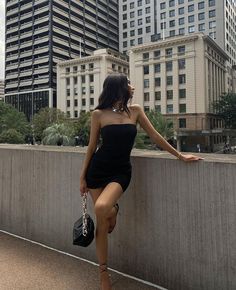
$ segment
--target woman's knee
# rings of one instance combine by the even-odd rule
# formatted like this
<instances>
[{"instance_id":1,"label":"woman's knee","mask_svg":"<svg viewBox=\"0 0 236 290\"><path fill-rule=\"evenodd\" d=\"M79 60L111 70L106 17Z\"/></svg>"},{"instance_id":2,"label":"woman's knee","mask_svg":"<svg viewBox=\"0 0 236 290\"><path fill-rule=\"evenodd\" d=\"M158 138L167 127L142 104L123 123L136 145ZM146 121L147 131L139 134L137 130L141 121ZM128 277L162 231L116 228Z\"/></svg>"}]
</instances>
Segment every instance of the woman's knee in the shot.
<instances>
[{"instance_id":1,"label":"woman's knee","mask_svg":"<svg viewBox=\"0 0 236 290\"><path fill-rule=\"evenodd\" d=\"M110 209L108 205L105 203L98 200L99 201L96 201L94 208L96 216L98 217L96 218L104 218L104 219L108 218L109 213L109 209Z\"/></svg>"}]
</instances>

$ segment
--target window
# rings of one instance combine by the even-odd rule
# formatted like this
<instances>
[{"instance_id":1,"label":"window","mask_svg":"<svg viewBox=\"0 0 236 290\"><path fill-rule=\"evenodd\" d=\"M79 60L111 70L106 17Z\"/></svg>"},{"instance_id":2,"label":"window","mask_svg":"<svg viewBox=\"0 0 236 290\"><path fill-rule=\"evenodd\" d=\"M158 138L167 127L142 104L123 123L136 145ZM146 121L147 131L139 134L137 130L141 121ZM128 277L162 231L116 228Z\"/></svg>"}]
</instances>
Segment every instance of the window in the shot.
<instances>
[{"instance_id":1,"label":"window","mask_svg":"<svg viewBox=\"0 0 236 290\"><path fill-rule=\"evenodd\" d=\"M185 46L178 46L178 55L185 54Z\"/></svg>"},{"instance_id":2,"label":"window","mask_svg":"<svg viewBox=\"0 0 236 290\"><path fill-rule=\"evenodd\" d=\"M94 105L94 98L90 98L90 104L91 106Z\"/></svg>"},{"instance_id":3,"label":"window","mask_svg":"<svg viewBox=\"0 0 236 290\"><path fill-rule=\"evenodd\" d=\"M145 61L149 60L149 53L143 53L143 59L144 61L147 60Z\"/></svg>"},{"instance_id":4,"label":"window","mask_svg":"<svg viewBox=\"0 0 236 290\"><path fill-rule=\"evenodd\" d=\"M146 0L145 2L146 4L150 4L150 0Z\"/></svg>"},{"instance_id":5,"label":"window","mask_svg":"<svg viewBox=\"0 0 236 290\"><path fill-rule=\"evenodd\" d=\"M183 15L184 13L184 7L180 7L182 8L179 8L179 15Z\"/></svg>"},{"instance_id":6,"label":"window","mask_svg":"<svg viewBox=\"0 0 236 290\"><path fill-rule=\"evenodd\" d=\"M205 31L205 23L201 23L203 24L199 24L199 29L197 30L201 31Z\"/></svg>"},{"instance_id":7,"label":"window","mask_svg":"<svg viewBox=\"0 0 236 290\"><path fill-rule=\"evenodd\" d=\"M124 40L123 45L124 48L127 47L127 41L125 41Z\"/></svg>"},{"instance_id":8,"label":"window","mask_svg":"<svg viewBox=\"0 0 236 290\"><path fill-rule=\"evenodd\" d=\"M186 104L179 104L179 113L186 113Z\"/></svg>"},{"instance_id":9,"label":"window","mask_svg":"<svg viewBox=\"0 0 236 290\"><path fill-rule=\"evenodd\" d=\"M135 40L133 39L131 40L130 41L130 46L134 46L135 44Z\"/></svg>"},{"instance_id":10,"label":"window","mask_svg":"<svg viewBox=\"0 0 236 290\"><path fill-rule=\"evenodd\" d=\"M142 16L142 9L139 9L138 12L138 16Z\"/></svg>"},{"instance_id":11,"label":"window","mask_svg":"<svg viewBox=\"0 0 236 290\"><path fill-rule=\"evenodd\" d=\"M89 78L90 82L94 82L94 75L89 75Z\"/></svg>"},{"instance_id":12,"label":"window","mask_svg":"<svg viewBox=\"0 0 236 290\"><path fill-rule=\"evenodd\" d=\"M70 95L70 89L67 89L66 92L67 97L71 96Z\"/></svg>"},{"instance_id":13,"label":"window","mask_svg":"<svg viewBox=\"0 0 236 290\"><path fill-rule=\"evenodd\" d=\"M70 84L70 78L66 78L66 85L69 86Z\"/></svg>"},{"instance_id":14,"label":"window","mask_svg":"<svg viewBox=\"0 0 236 290\"><path fill-rule=\"evenodd\" d=\"M78 88L76 86L74 89L74 96L77 96L78 94Z\"/></svg>"},{"instance_id":15,"label":"window","mask_svg":"<svg viewBox=\"0 0 236 290\"><path fill-rule=\"evenodd\" d=\"M180 28L179 31L179 35L184 35L185 33L185 28Z\"/></svg>"},{"instance_id":16,"label":"window","mask_svg":"<svg viewBox=\"0 0 236 290\"><path fill-rule=\"evenodd\" d=\"M210 10L209 13L209 18L215 17L216 15L215 10Z\"/></svg>"},{"instance_id":17,"label":"window","mask_svg":"<svg viewBox=\"0 0 236 290\"><path fill-rule=\"evenodd\" d=\"M186 82L186 75L185 74L181 74L180 76L179 74L179 84L185 84Z\"/></svg>"},{"instance_id":18,"label":"window","mask_svg":"<svg viewBox=\"0 0 236 290\"><path fill-rule=\"evenodd\" d=\"M144 93L144 101L147 102L149 101L149 92L145 92L147 93Z\"/></svg>"},{"instance_id":19,"label":"window","mask_svg":"<svg viewBox=\"0 0 236 290\"><path fill-rule=\"evenodd\" d=\"M147 26L146 29L146 33L152 32L151 31L151 26Z\"/></svg>"},{"instance_id":20,"label":"window","mask_svg":"<svg viewBox=\"0 0 236 290\"><path fill-rule=\"evenodd\" d=\"M123 29L127 29L127 23L123 23Z\"/></svg>"},{"instance_id":21,"label":"window","mask_svg":"<svg viewBox=\"0 0 236 290\"><path fill-rule=\"evenodd\" d=\"M130 30L130 36L135 36L135 30Z\"/></svg>"},{"instance_id":22,"label":"window","mask_svg":"<svg viewBox=\"0 0 236 290\"><path fill-rule=\"evenodd\" d=\"M74 101L74 106L77 107L78 105L78 100L76 98Z\"/></svg>"},{"instance_id":23,"label":"window","mask_svg":"<svg viewBox=\"0 0 236 290\"><path fill-rule=\"evenodd\" d=\"M149 79L144 79L144 88L149 88Z\"/></svg>"},{"instance_id":24,"label":"window","mask_svg":"<svg viewBox=\"0 0 236 290\"><path fill-rule=\"evenodd\" d=\"M155 52L154 50L154 57L155 59L159 59L160 57L160 50L156 50Z\"/></svg>"},{"instance_id":25,"label":"window","mask_svg":"<svg viewBox=\"0 0 236 290\"><path fill-rule=\"evenodd\" d=\"M142 0L138 0L138 7L142 6Z\"/></svg>"},{"instance_id":26,"label":"window","mask_svg":"<svg viewBox=\"0 0 236 290\"><path fill-rule=\"evenodd\" d=\"M142 44L143 42L143 38L138 38L138 44Z\"/></svg>"},{"instance_id":27,"label":"window","mask_svg":"<svg viewBox=\"0 0 236 290\"><path fill-rule=\"evenodd\" d=\"M171 20L170 22L169 20L169 27L174 27L175 25L175 20Z\"/></svg>"},{"instance_id":28,"label":"window","mask_svg":"<svg viewBox=\"0 0 236 290\"><path fill-rule=\"evenodd\" d=\"M179 25L182 25L186 22L184 20L186 19L183 17L181 18L179 18Z\"/></svg>"},{"instance_id":29,"label":"window","mask_svg":"<svg viewBox=\"0 0 236 290\"><path fill-rule=\"evenodd\" d=\"M159 64L155 64L154 67L154 71L155 73L159 73L161 70L161 65Z\"/></svg>"},{"instance_id":30,"label":"window","mask_svg":"<svg viewBox=\"0 0 236 290\"><path fill-rule=\"evenodd\" d=\"M179 98L183 98L181 99L186 98L186 89L179 89Z\"/></svg>"},{"instance_id":31,"label":"window","mask_svg":"<svg viewBox=\"0 0 236 290\"><path fill-rule=\"evenodd\" d=\"M205 13L203 12L204 13L199 13L198 16L198 20L204 20L205 18Z\"/></svg>"},{"instance_id":32,"label":"window","mask_svg":"<svg viewBox=\"0 0 236 290\"><path fill-rule=\"evenodd\" d=\"M188 7L188 12L193 12L194 10L194 4L190 5Z\"/></svg>"},{"instance_id":33,"label":"window","mask_svg":"<svg viewBox=\"0 0 236 290\"><path fill-rule=\"evenodd\" d=\"M143 67L143 73L145 74L149 74L149 67L150 66L146 65L144 66Z\"/></svg>"},{"instance_id":34,"label":"window","mask_svg":"<svg viewBox=\"0 0 236 290\"><path fill-rule=\"evenodd\" d=\"M168 61L167 63L166 61L166 71L172 71L173 67L172 61Z\"/></svg>"},{"instance_id":35,"label":"window","mask_svg":"<svg viewBox=\"0 0 236 290\"><path fill-rule=\"evenodd\" d=\"M85 65L81 65L81 70L82 72L85 71Z\"/></svg>"},{"instance_id":36,"label":"window","mask_svg":"<svg viewBox=\"0 0 236 290\"><path fill-rule=\"evenodd\" d=\"M188 28L188 32L191 33L195 32L195 26L189 26Z\"/></svg>"},{"instance_id":37,"label":"window","mask_svg":"<svg viewBox=\"0 0 236 290\"><path fill-rule=\"evenodd\" d=\"M167 57L171 57L172 55L172 48L169 48L165 50L166 56Z\"/></svg>"},{"instance_id":38,"label":"window","mask_svg":"<svg viewBox=\"0 0 236 290\"><path fill-rule=\"evenodd\" d=\"M173 77L172 76L168 76L167 75L166 80L167 85L173 85Z\"/></svg>"},{"instance_id":39,"label":"window","mask_svg":"<svg viewBox=\"0 0 236 290\"><path fill-rule=\"evenodd\" d=\"M139 19L138 20L138 25L142 25L143 22L142 19L143 18Z\"/></svg>"},{"instance_id":40,"label":"window","mask_svg":"<svg viewBox=\"0 0 236 290\"><path fill-rule=\"evenodd\" d=\"M175 1L173 0L169 0L169 7L174 7L175 5Z\"/></svg>"},{"instance_id":41,"label":"window","mask_svg":"<svg viewBox=\"0 0 236 290\"><path fill-rule=\"evenodd\" d=\"M73 73L76 73L77 71L77 66L74 66L73 69Z\"/></svg>"},{"instance_id":42,"label":"window","mask_svg":"<svg viewBox=\"0 0 236 290\"><path fill-rule=\"evenodd\" d=\"M84 87L81 88L82 95L85 95L86 93L86 88Z\"/></svg>"},{"instance_id":43,"label":"window","mask_svg":"<svg viewBox=\"0 0 236 290\"><path fill-rule=\"evenodd\" d=\"M194 22L194 15L190 15L189 17L188 15L188 22L190 23Z\"/></svg>"},{"instance_id":44,"label":"window","mask_svg":"<svg viewBox=\"0 0 236 290\"><path fill-rule=\"evenodd\" d=\"M164 12L160 14L161 18L161 19L165 19L166 17L166 12Z\"/></svg>"},{"instance_id":45,"label":"window","mask_svg":"<svg viewBox=\"0 0 236 290\"><path fill-rule=\"evenodd\" d=\"M157 101L161 100L161 91L156 91L155 94L155 100Z\"/></svg>"},{"instance_id":46,"label":"window","mask_svg":"<svg viewBox=\"0 0 236 290\"><path fill-rule=\"evenodd\" d=\"M123 34L123 38L127 38L127 32L124 32Z\"/></svg>"},{"instance_id":47,"label":"window","mask_svg":"<svg viewBox=\"0 0 236 290\"><path fill-rule=\"evenodd\" d=\"M167 3L163 2L161 3L160 4L160 8L161 10L166 8L166 4Z\"/></svg>"},{"instance_id":48,"label":"window","mask_svg":"<svg viewBox=\"0 0 236 290\"><path fill-rule=\"evenodd\" d=\"M159 113L161 113L161 106L159 105L155 105L155 111Z\"/></svg>"},{"instance_id":49,"label":"window","mask_svg":"<svg viewBox=\"0 0 236 290\"><path fill-rule=\"evenodd\" d=\"M131 2L130 5L130 9L134 9L134 2Z\"/></svg>"},{"instance_id":50,"label":"window","mask_svg":"<svg viewBox=\"0 0 236 290\"><path fill-rule=\"evenodd\" d=\"M166 22L162 22L161 25L161 30L166 29Z\"/></svg>"},{"instance_id":51,"label":"window","mask_svg":"<svg viewBox=\"0 0 236 290\"><path fill-rule=\"evenodd\" d=\"M131 12L130 13L130 18L134 18L134 14L135 16L134 11L133 11Z\"/></svg>"},{"instance_id":52,"label":"window","mask_svg":"<svg viewBox=\"0 0 236 290\"><path fill-rule=\"evenodd\" d=\"M70 100L67 100L67 107L70 107Z\"/></svg>"},{"instance_id":53,"label":"window","mask_svg":"<svg viewBox=\"0 0 236 290\"><path fill-rule=\"evenodd\" d=\"M169 37L175 36L175 30L170 30L169 35L171 36Z\"/></svg>"},{"instance_id":54,"label":"window","mask_svg":"<svg viewBox=\"0 0 236 290\"><path fill-rule=\"evenodd\" d=\"M184 2L184 0L178 0L178 4L183 4Z\"/></svg>"},{"instance_id":55,"label":"window","mask_svg":"<svg viewBox=\"0 0 236 290\"><path fill-rule=\"evenodd\" d=\"M77 118L78 116L78 111L74 111L74 117Z\"/></svg>"},{"instance_id":56,"label":"window","mask_svg":"<svg viewBox=\"0 0 236 290\"><path fill-rule=\"evenodd\" d=\"M185 69L185 59L179 59L178 61L178 65L179 69Z\"/></svg>"},{"instance_id":57,"label":"window","mask_svg":"<svg viewBox=\"0 0 236 290\"><path fill-rule=\"evenodd\" d=\"M82 75L81 78L81 82L84 83L85 83L85 75Z\"/></svg>"},{"instance_id":58,"label":"window","mask_svg":"<svg viewBox=\"0 0 236 290\"><path fill-rule=\"evenodd\" d=\"M150 109L149 106L144 106L144 110L145 112L149 112Z\"/></svg>"},{"instance_id":59,"label":"window","mask_svg":"<svg viewBox=\"0 0 236 290\"><path fill-rule=\"evenodd\" d=\"M214 6L215 6L215 0L209 0L209 7Z\"/></svg>"},{"instance_id":60,"label":"window","mask_svg":"<svg viewBox=\"0 0 236 290\"><path fill-rule=\"evenodd\" d=\"M139 28L138 31L138 35L141 35L143 33L143 29L141 28Z\"/></svg>"},{"instance_id":61,"label":"window","mask_svg":"<svg viewBox=\"0 0 236 290\"><path fill-rule=\"evenodd\" d=\"M134 21L130 21L130 27L134 27L135 26L135 22Z\"/></svg>"},{"instance_id":62,"label":"window","mask_svg":"<svg viewBox=\"0 0 236 290\"><path fill-rule=\"evenodd\" d=\"M127 5L123 5L123 11L126 11L127 9Z\"/></svg>"},{"instance_id":63,"label":"window","mask_svg":"<svg viewBox=\"0 0 236 290\"><path fill-rule=\"evenodd\" d=\"M167 98L168 100L173 99L173 90L167 90Z\"/></svg>"},{"instance_id":64,"label":"window","mask_svg":"<svg viewBox=\"0 0 236 290\"><path fill-rule=\"evenodd\" d=\"M149 16L147 17L146 18L146 23L150 23L151 21L151 17Z\"/></svg>"},{"instance_id":65,"label":"window","mask_svg":"<svg viewBox=\"0 0 236 290\"><path fill-rule=\"evenodd\" d=\"M86 106L86 99L82 99L82 106Z\"/></svg>"},{"instance_id":66,"label":"window","mask_svg":"<svg viewBox=\"0 0 236 290\"><path fill-rule=\"evenodd\" d=\"M94 92L94 86L90 86L90 94L93 94Z\"/></svg>"},{"instance_id":67,"label":"window","mask_svg":"<svg viewBox=\"0 0 236 290\"><path fill-rule=\"evenodd\" d=\"M78 80L77 77L75 77L73 78L74 82L74 85L77 85Z\"/></svg>"},{"instance_id":68,"label":"window","mask_svg":"<svg viewBox=\"0 0 236 290\"><path fill-rule=\"evenodd\" d=\"M155 78L155 85L156 87L160 87L161 85L161 79L162 78L159 77Z\"/></svg>"},{"instance_id":69,"label":"window","mask_svg":"<svg viewBox=\"0 0 236 290\"><path fill-rule=\"evenodd\" d=\"M145 11L147 15L149 12L150 14L150 7L146 7Z\"/></svg>"},{"instance_id":70,"label":"window","mask_svg":"<svg viewBox=\"0 0 236 290\"><path fill-rule=\"evenodd\" d=\"M123 20L127 20L127 14L123 14Z\"/></svg>"},{"instance_id":71,"label":"window","mask_svg":"<svg viewBox=\"0 0 236 290\"><path fill-rule=\"evenodd\" d=\"M216 26L216 21L213 21L209 22L209 28L215 28Z\"/></svg>"},{"instance_id":72,"label":"window","mask_svg":"<svg viewBox=\"0 0 236 290\"><path fill-rule=\"evenodd\" d=\"M175 10L170 10L169 13L169 17L174 17L175 15Z\"/></svg>"},{"instance_id":73,"label":"window","mask_svg":"<svg viewBox=\"0 0 236 290\"><path fill-rule=\"evenodd\" d=\"M179 128L186 128L186 119L184 118L179 118Z\"/></svg>"},{"instance_id":74,"label":"window","mask_svg":"<svg viewBox=\"0 0 236 290\"><path fill-rule=\"evenodd\" d=\"M199 11L200 9L204 9L204 5L205 7L204 3L205 5L204 1L201 2L200 3L199 1L198 6Z\"/></svg>"},{"instance_id":75,"label":"window","mask_svg":"<svg viewBox=\"0 0 236 290\"><path fill-rule=\"evenodd\" d=\"M173 104L168 104L167 107L167 113L173 113Z\"/></svg>"}]
</instances>

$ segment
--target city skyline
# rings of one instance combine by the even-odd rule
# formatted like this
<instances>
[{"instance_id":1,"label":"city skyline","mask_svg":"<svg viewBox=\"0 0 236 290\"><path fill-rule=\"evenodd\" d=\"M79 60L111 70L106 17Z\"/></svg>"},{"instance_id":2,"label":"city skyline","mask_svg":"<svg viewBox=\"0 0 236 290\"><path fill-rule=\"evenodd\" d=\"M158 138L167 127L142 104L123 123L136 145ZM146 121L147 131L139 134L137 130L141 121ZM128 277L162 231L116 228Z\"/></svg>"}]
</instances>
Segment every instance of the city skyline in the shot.
<instances>
[{"instance_id":1,"label":"city skyline","mask_svg":"<svg viewBox=\"0 0 236 290\"><path fill-rule=\"evenodd\" d=\"M0 79L4 79L5 71L5 1L0 1Z\"/></svg>"}]
</instances>

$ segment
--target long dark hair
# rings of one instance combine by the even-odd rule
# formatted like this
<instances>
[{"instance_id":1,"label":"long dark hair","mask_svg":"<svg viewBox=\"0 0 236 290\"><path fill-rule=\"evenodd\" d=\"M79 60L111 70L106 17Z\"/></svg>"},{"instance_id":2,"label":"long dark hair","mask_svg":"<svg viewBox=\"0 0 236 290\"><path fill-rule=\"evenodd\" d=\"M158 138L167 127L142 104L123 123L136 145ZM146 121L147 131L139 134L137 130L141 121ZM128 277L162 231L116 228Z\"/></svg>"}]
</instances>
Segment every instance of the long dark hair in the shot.
<instances>
[{"instance_id":1,"label":"long dark hair","mask_svg":"<svg viewBox=\"0 0 236 290\"><path fill-rule=\"evenodd\" d=\"M104 81L103 86L103 90L100 96L99 95L98 106L94 109L103 109L112 108L113 104L119 101L120 102L122 107L127 114L130 115L130 112L127 106L128 101L132 98L132 94L128 88L129 81L126 75L125 74L117 73L113 73L109 75L108 75Z\"/></svg>"}]
</instances>

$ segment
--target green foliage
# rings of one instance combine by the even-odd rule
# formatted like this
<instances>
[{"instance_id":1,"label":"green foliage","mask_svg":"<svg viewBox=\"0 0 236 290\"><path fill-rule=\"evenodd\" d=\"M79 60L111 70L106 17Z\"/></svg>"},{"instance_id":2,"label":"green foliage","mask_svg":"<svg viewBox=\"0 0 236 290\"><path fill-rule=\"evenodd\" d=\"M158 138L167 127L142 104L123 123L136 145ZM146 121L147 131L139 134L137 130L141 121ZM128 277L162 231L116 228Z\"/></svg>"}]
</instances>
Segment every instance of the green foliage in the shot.
<instances>
[{"instance_id":1,"label":"green foliage","mask_svg":"<svg viewBox=\"0 0 236 290\"><path fill-rule=\"evenodd\" d=\"M66 121L66 115L61 110L54 108L43 108L34 116L32 124L33 124L34 134L36 140L42 140L43 136L43 133L46 128L51 126L52 124L56 123L58 124L67 122Z\"/></svg>"},{"instance_id":2,"label":"green foliage","mask_svg":"<svg viewBox=\"0 0 236 290\"><path fill-rule=\"evenodd\" d=\"M4 130L0 135L0 143L16 144L20 144L24 143L24 137L21 133L14 129L7 129L9 130Z\"/></svg>"},{"instance_id":3,"label":"green foliage","mask_svg":"<svg viewBox=\"0 0 236 290\"><path fill-rule=\"evenodd\" d=\"M213 102L213 107L216 111L216 113L219 117L223 119L225 123L225 128L230 129L236 129L236 94L234 93L229 93L221 96L220 97L218 101Z\"/></svg>"},{"instance_id":4,"label":"green foliage","mask_svg":"<svg viewBox=\"0 0 236 290\"><path fill-rule=\"evenodd\" d=\"M80 116L75 124L75 133L77 137L78 135L78 141L79 145L86 146L88 145L89 141L90 130L91 120L91 113L89 112L81 112Z\"/></svg>"},{"instance_id":5,"label":"green foliage","mask_svg":"<svg viewBox=\"0 0 236 290\"><path fill-rule=\"evenodd\" d=\"M172 122L163 117L162 115L154 110L151 110L151 111L147 113L147 116L157 132L161 134L166 140L169 140L173 138L174 137L174 133L173 126Z\"/></svg>"},{"instance_id":6,"label":"green foliage","mask_svg":"<svg viewBox=\"0 0 236 290\"><path fill-rule=\"evenodd\" d=\"M145 141L147 136L146 133L142 132L143 131L138 130L135 140L134 145L135 148L140 149L148 149L148 147Z\"/></svg>"},{"instance_id":7,"label":"green foliage","mask_svg":"<svg viewBox=\"0 0 236 290\"><path fill-rule=\"evenodd\" d=\"M59 145L70 146L74 145L74 140L73 135L74 137L74 132L73 127L68 125L69 124L60 124L54 123L56 124L53 124L49 127L44 130L43 135L43 139L42 141L44 145Z\"/></svg>"}]
</instances>

